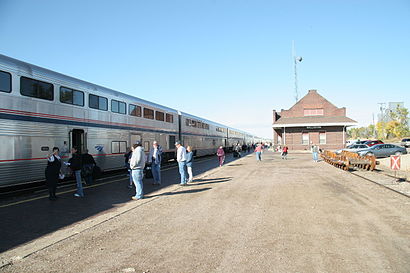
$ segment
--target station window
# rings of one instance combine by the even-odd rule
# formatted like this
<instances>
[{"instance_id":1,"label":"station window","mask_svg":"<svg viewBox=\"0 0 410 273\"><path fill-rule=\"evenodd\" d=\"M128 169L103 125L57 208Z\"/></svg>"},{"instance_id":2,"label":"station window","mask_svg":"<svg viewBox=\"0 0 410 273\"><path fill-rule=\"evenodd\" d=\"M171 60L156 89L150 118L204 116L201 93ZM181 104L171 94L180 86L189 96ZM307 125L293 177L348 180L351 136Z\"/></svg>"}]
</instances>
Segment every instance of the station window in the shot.
<instances>
[{"instance_id":1,"label":"station window","mask_svg":"<svg viewBox=\"0 0 410 273\"><path fill-rule=\"evenodd\" d=\"M326 144L326 132L319 132L319 144Z\"/></svg>"},{"instance_id":2,"label":"station window","mask_svg":"<svg viewBox=\"0 0 410 273\"><path fill-rule=\"evenodd\" d=\"M31 97L48 100L52 101L54 98L54 90L53 84L48 83L24 77L20 77L20 93L25 96Z\"/></svg>"},{"instance_id":3,"label":"station window","mask_svg":"<svg viewBox=\"0 0 410 273\"><path fill-rule=\"evenodd\" d=\"M163 112L157 111L155 113L155 119L159 121L165 121L165 116Z\"/></svg>"},{"instance_id":4,"label":"station window","mask_svg":"<svg viewBox=\"0 0 410 273\"><path fill-rule=\"evenodd\" d=\"M309 143L309 133L302 133L302 144L304 145L308 145Z\"/></svg>"},{"instance_id":5,"label":"station window","mask_svg":"<svg viewBox=\"0 0 410 273\"><path fill-rule=\"evenodd\" d=\"M80 91L79 91L64 87L60 87L60 102L70 104L81 106L84 106L84 93Z\"/></svg>"},{"instance_id":6,"label":"station window","mask_svg":"<svg viewBox=\"0 0 410 273\"><path fill-rule=\"evenodd\" d=\"M143 112L144 118L150 119L154 119L154 110L148 108L144 108Z\"/></svg>"},{"instance_id":7,"label":"station window","mask_svg":"<svg viewBox=\"0 0 410 273\"><path fill-rule=\"evenodd\" d=\"M125 141L112 141L111 149L111 153L114 154L116 154L125 153L126 151L127 142Z\"/></svg>"},{"instance_id":8,"label":"station window","mask_svg":"<svg viewBox=\"0 0 410 273\"><path fill-rule=\"evenodd\" d=\"M167 112L166 117L166 122L171 123L173 123L173 115L172 114L168 114Z\"/></svg>"},{"instance_id":9,"label":"station window","mask_svg":"<svg viewBox=\"0 0 410 273\"><path fill-rule=\"evenodd\" d=\"M141 117L141 106L137 106L132 104L129 104L129 115L134 116Z\"/></svg>"},{"instance_id":10,"label":"station window","mask_svg":"<svg viewBox=\"0 0 410 273\"><path fill-rule=\"evenodd\" d=\"M0 92L5 92L10 93L11 91L11 74L6 72L0 71Z\"/></svg>"},{"instance_id":11,"label":"station window","mask_svg":"<svg viewBox=\"0 0 410 273\"><path fill-rule=\"evenodd\" d=\"M107 98L91 94L89 94L89 106L90 108L102 110L107 111L108 109L108 100Z\"/></svg>"},{"instance_id":12,"label":"station window","mask_svg":"<svg viewBox=\"0 0 410 273\"><path fill-rule=\"evenodd\" d=\"M123 102L122 102L115 100L111 100L111 111L115 113L126 114L126 104Z\"/></svg>"}]
</instances>

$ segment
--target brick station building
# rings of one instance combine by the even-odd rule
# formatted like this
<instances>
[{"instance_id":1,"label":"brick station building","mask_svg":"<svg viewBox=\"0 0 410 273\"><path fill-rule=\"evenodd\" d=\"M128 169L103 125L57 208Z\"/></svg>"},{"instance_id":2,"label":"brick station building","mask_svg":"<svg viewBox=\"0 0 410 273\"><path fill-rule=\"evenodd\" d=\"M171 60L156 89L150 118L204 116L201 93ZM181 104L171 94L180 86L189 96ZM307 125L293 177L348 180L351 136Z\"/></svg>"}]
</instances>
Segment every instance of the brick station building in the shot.
<instances>
[{"instance_id":1,"label":"brick station building","mask_svg":"<svg viewBox=\"0 0 410 273\"><path fill-rule=\"evenodd\" d=\"M273 140L275 145L287 145L290 150L305 150L310 149L311 144L317 144L323 149L328 149L332 150L344 147L346 139L346 127L355 125L357 122L347 117L345 107L339 108L335 106L323 97L315 90L310 90L307 94L288 110L281 110L281 112L277 112L273 109Z\"/></svg>"}]
</instances>

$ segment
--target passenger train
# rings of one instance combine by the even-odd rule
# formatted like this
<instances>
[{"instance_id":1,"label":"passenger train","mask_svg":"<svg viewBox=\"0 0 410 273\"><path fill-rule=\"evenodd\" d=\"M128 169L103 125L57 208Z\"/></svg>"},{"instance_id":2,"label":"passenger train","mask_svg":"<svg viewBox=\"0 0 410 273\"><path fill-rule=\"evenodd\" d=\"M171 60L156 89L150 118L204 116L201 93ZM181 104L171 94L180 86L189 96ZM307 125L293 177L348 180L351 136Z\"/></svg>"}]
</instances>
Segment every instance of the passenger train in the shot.
<instances>
[{"instance_id":1,"label":"passenger train","mask_svg":"<svg viewBox=\"0 0 410 273\"><path fill-rule=\"evenodd\" d=\"M180 140L183 144L192 146L196 156L214 154L219 146L230 147L237 143L246 144L261 142L259 138L248 133L180 111L65 75L5 56L0 53L0 187L44 180L45 159L55 145L59 147L63 160L68 160L71 147L79 147L81 152L88 150L102 170L106 171L124 168L124 154L130 146L138 140L142 143L147 154L155 139L164 148L164 161L175 158L175 141Z\"/></svg>"}]
</instances>

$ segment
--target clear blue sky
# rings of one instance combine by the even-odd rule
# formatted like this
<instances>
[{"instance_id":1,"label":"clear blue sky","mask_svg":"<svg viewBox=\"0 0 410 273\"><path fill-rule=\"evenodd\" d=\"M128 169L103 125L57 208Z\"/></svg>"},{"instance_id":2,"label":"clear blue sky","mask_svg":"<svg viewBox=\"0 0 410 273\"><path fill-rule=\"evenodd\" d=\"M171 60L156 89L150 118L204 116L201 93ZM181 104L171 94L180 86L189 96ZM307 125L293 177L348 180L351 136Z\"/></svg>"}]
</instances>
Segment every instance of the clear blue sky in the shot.
<instances>
[{"instance_id":1,"label":"clear blue sky","mask_svg":"<svg viewBox=\"0 0 410 273\"><path fill-rule=\"evenodd\" d=\"M360 126L371 124L373 112L377 116L379 102L401 101L410 109L410 1L356 1L273 1L218 0L110 1L0 0L0 53L65 74L251 132L263 137L272 137L272 109L289 109L294 103L294 87L292 49L292 40L296 41L296 53L304 58L298 66L298 81L300 97L306 94L308 89L315 89L338 107L346 107L348 116L358 121Z\"/></svg>"}]
</instances>

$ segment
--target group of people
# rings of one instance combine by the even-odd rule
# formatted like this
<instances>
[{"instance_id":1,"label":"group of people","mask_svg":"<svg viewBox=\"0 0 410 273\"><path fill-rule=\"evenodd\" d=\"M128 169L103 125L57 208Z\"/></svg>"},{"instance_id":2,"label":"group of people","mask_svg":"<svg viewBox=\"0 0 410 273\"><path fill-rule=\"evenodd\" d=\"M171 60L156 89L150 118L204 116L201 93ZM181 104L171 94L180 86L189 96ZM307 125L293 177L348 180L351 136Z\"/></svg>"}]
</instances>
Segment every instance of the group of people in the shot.
<instances>
[{"instance_id":1,"label":"group of people","mask_svg":"<svg viewBox=\"0 0 410 273\"><path fill-rule=\"evenodd\" d=\"M70 168L76 180L77 190L74 197L84 197L84 192L82 184L82 178L84 178L86 184L91 184L93 179L93 173L96 163L93 157L86 150L84 154L80 153L78 148L73 147L71 151L72 156L68 161L63 163L59 154L59 147L54 147L51 154L47 158L47 166L45 172L46 182L49 192L49 200L57 200L56 191L58 180L65 177L61 172L62 163ZM140 141L136 141L132 146L129 152L124 155L125 159L125 164L129 173L129 181L128 188L132 189L135 185L135 194L131 199L136 200L144 198L143 189L143 180L146 163L150 164L153 181L153 185L161 185L161 167L163 150L156 140L154 141L147 157ZM178 165L180 176L180 185L185 186L189 183L193 182L193 152L191 146L184 147L179 140L175 144L177 151L176 158ZM222 167L225 161L225 152L222 145L217 150L217 154L219 166ZM260 144L253 146L258 161L261 161L261 157L263 146ZM237 144L236 148L239 153L242 147ZM247 145L247 149L251 147Z\"/></svg>"},{"instance_id":2,"label":"group of people","mask_svg":"<svg viewBox=\"0 0 410 273\"><path fill-rule=\"evenodd\" d=\"M91 184L93 179L93 173L96 162L86 149L84 154L79 154L79 148L73 147L71 151L72 157L66 162L63 163L68 166L71 170L76 179L77 190L74 196L77 197L84 197L84 193L82 185L82 178L83 176L86 184ZM54 147L51 154L47 158L47 166L45 170L46 184L48 188L49 194L49 199L53 201L57 199L56 192L57 185L59 179L63 179L64 175L61 173L62 161L60 156L58 147Z\"/></svg>"},{"instance_id":3,"label":"group of people","mask_svg":"<svg viewBox=\"0 0 410 273\"><path fill-rule=\"evenodd\" d=\"M153 146L148 155L147 160L145 158L145 153L140 141L138 141L131 147L131 151L124 155L126 164L130 174L130 178L128 187L132 189L132 184L135 184L136 192L132 199L137 200L144 198L143 191L143 178L146 161L151 165L151 170L154 182L153 185L161 185L161 167L163 149L156 140L153 142ZM193 159L192 147L188 146L186 148L182 146L180 141L176 141L175 145L177 149L177 160L181 179L180 181L180 185L184 186L193 181L193 173L192 169Z\"/></svg>"}]
</instances>

